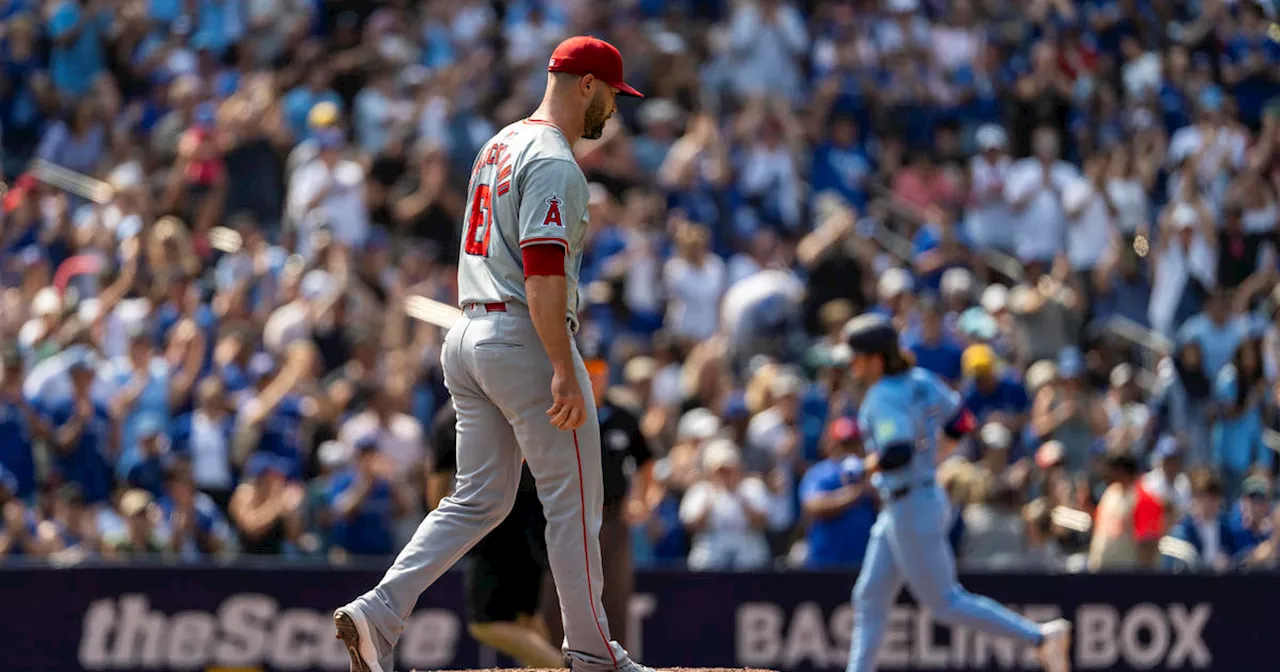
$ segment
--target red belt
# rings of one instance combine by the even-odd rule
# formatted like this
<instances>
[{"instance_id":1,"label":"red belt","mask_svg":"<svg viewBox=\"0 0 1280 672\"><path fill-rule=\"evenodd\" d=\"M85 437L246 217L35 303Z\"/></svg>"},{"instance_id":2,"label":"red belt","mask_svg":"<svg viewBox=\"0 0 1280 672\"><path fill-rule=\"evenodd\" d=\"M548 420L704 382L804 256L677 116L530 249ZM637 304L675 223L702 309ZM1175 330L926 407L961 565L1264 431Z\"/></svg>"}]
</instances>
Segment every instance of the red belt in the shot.
<instances>
[{"instance_id":1,"label":"red belt","mask_svg":"<svg viewBox=\"0 0 1280 672\"><path fill-rule=\"evenodd\" d=\"M507 305L503 302L490 302L492 303L476 304L472 304L472 307L481 307L488 313L502 313L507 312Z\"/></svg>"}]
</instances>

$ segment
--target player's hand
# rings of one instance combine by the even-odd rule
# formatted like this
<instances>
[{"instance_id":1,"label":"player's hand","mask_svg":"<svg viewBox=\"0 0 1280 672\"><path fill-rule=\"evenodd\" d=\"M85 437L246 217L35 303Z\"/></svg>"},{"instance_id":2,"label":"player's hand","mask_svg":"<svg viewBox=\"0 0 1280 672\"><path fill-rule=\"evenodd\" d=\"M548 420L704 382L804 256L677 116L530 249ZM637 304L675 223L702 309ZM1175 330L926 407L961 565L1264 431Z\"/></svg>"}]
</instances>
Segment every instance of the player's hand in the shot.
<instances>
[{"instance_id":1,"label":"player's hand","mask_svg":"<svg viewBox=\"0 0 1280 672\"><path fill-rule=\"evenodd\" d=\"M556 372L553 376L551 387L553 399L553 404L546 413L552 425L562 430L576 430L586 421L585 400L573 370L569 369L565 372Z\"/></svg>"}]
</instances>

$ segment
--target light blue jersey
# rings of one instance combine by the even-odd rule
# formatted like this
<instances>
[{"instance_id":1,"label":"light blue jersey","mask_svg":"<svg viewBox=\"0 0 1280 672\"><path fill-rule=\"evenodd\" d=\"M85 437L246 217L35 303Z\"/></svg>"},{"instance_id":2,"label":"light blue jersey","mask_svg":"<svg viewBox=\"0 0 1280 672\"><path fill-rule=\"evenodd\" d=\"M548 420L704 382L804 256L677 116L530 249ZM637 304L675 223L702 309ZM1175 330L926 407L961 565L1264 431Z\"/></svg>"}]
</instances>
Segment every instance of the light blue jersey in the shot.
<instances>
[{"instance_id":1,"label":"light blue jersey","mask_svg":"<svg viewBox=\"0 0 1280 672\"><path fill-rule=\"evenodd\" d=\"M918 367L899 375L883 377L868 389L859 410L858 419L867 454L880 452L884 447L901 442L911 443L917 448L911 462L907 467L876 474L871 481L883 494L900 488L934 482L938 454L937 441L939 432L956 416L962 405L962 398L934 373Z\"/></svg>"}]
</instances>

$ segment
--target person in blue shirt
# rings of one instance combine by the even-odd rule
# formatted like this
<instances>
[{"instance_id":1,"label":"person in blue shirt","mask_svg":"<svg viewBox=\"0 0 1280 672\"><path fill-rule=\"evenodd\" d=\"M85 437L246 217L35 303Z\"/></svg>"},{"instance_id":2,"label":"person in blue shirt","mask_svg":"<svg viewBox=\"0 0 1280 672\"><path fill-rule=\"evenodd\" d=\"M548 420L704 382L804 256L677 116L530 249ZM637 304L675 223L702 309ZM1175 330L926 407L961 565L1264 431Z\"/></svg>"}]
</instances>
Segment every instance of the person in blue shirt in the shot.
<instances>
[{"instance_id":1,"label":"person in blue shirt","mask_svg":"<svg viewBox=\"0 0 1280 672\"><path fill-rule=\"evenodd\" d=\"M964 231L957 224L953 216L940 208L932 207L927 213L928 221L918 229L912 241L912 264L922 284L936 292L940 289L941 280L944 272L952 268L969 268L971 261L970 243Z\"/></svg>"},{"instance_id":2,"label":"person in blue shirt","mask_svg":"<svg viewBox=\"0 0 1280 672\"><path fill-rule=\"evenodd\" d=\"M1274 454L1264 443L1263 407L1269 402L1271 386L1264 375L1258 342L1253 340L1245 340L1238 347L1232 362L1220 371L1214 380L1214 396L1219 408L1210 430L1212 451L1211 464L1223 478L1228 497L1236 496L1249 472L1257 467L1269 472L1274 462Z\"/></svg>"},{"instance_id":3,"label":"person in blue shirt","mask_svg":"<svg viewBox=\"0 0 1280 672\"><path fill-rule=\"evenodd\" d=\"M1280 65L1280 43L1268 35L1270 25L1262 5L1265 0L1253 0L1236 4L1239 17L1238 32L1226 39L1225 52L1222 57L1222 81L1230 87L1238 107L1241 120L1254 129L1259 125L1262 109L1269 99L1277 95L1277 84L1274 72Z\"/></svg>"},{"instance_id":4,"label":"person in blue shirt","mask_svg":"<svg viewBox=\"0 0 1280 672\"><path fill-rule=\"evenodd\" d=\"M813 193L834 192L844 199L848 204L860 211L866 206L868 184L874 171L872 164L859 144L858 129L855 111L846 107L833 110L829 123L829 131L825 141L816 147L813 154L810 178Z\"/></svg>"},{"instance_id":5,"label":"person in blue shirt","mask_svg":"<svg viewBox=\"0 0 1280 672\"><path fill-rule=\"evenodd\" d=\"M918 303L918 308L921 319L917 328L909 330L904 339L909 350L915 358L917 366L934 373L953 385L959 383L962 372L962 347L946 333L942 308L936 300L928 298Z\"/></svg>"},{"instance_id":6,"label":"person in blue shirt","mask_svg":"<svg viewBox=\"0 0 1280 672\"><path fill-rule=\"evenodd\" d=\"M1236 508L1228 517L1227 526L1229 537L1223 542L1232 554L1233 564L1243 560L1258 546L1274 534L1270 515L1271 507L1271 489L1266 477L1255 475L1247 479L1242 487L1242 495Z\"/></svg>"},{"instance_id":7,"label":"person in blue shirt","mask_svg":"<svg viewBox=\"0 0 1280 672\"><path fill-rule=\"evenodd\" d=\"M227 549L231 536L229 524L212 499L206 494L197 490L192 479L190 462L186 458L172 459L166 466L163 491L157 503L167 531L171 551L185 558L196 558L214 556Z\"/></svg>"},{"instance_id":8,"label":"person in blue shirt","mask_svg":"<svg viewBox=\"0 0 1280 672\"><path fill-rule=\"evenodd\" d=\"M1021 434L1027 422L1031 406L1029 395L1021 382L1009 376L1001 374L995 353L988 345L979 344L968 347L963 354L963 365L965 382L962 391L965 408L974 415L981 426L991 422L998 422L1004 425L1017 437Z\"/></svg>"},{"instance_id":9,"label":"person in blue shirt","mask_svg":"<svg viewBox=\"0 0 1280 672\"><path fill-rule=\"evenodd\" d=\"M115 425L105 404L93 399L90 393L95 379L94 359L86 355L72 362L69 372L73 389L71 397L56 399L46 413L52 430L53 465L63 482L77 484L86 503L92 506L106 502L111 494L114 478L111 461L117 450Z\"/></svg>"},{"instance_id":10,"label":"person in blue shirt","mask_svg":"<svg viewBox=\"0 0 1280 672\"><path fill-rule=\"evenodd\" d=\"M1192 499L1189 509L1170 531L1170 536L1188 543L1196 553L1197 567L1221 571L1229 568L1237 551L1227 515L1223 510L1223 492L1221 480L1209 470L1201 470L1192 476ZM1188 559L1177 559L1166 556L1163 562L1168 569L1180 569Z\"/></svg>"},{"instance_id":11,"label":"person in blue shirt","mask_svg":"<svg viewBox=\"0 0 1280 672\"><path fill-rule=\"evenodd\" d=\"M280 393L268 390L279 372L279 363L267 353L260 353L251 358L249 365L249 377L255 381L257 392L242 405L237 420L237 435L233 458L236 463L243 463L246 456L253 451L275 455L287 469L285 475L291 480L301 478L307 453L302 429L305 413L309 407L308 398L291 391Z\"/></svg>"},{"instance_id":12,"label":"person in blue shirt","mask_svg":"<svg viewBox=\"0 0 1280 672\"><path fill-rule=\"evenodd\" d=\"M83 7L77 0L63 0L55 4L48 16L47 32L52 44L50 59L53 84L61 94L73 99L85 96L90 90L98 74L104 70L105 64L104 35L112 20L110 8L100 3L90 3Z\"/></svg>"},{"instance_id":13,"label":"person in blue shirt","mask_svg":"<svg viewBox=\"0 0 1280 672\"><path fill-rule=\"evenodd\" d=\"M1231 315L1231 306L1224 292L1218 289L1212 289L1205 296L1202 312L1191 317L1178 330L1176 341L1180 343L1194 341L1200 346L1206 374L1214 378L1230 361L1238 346L1248 334L1248 318L1241 314Z\"/></svg>"},{"instance_id":14,"label":"person in blue shirt","mask_svg":"<svg viewBox=\"0 0 1280 672\"><path fill-rule=\"evenodd\" d=\"M824 445L826 457L812 466L803 476L799 487L801 504L809 522L807 535L808 549L805 565L808 569L855 568L862 564L878 509L874 489L866 482L863 462L859 455L861 448L856 422L850 418L838 418L831 425Z\"/></svg>"},{"instance_id":15,"label":"person in blue shirt","mask_svg":"<svg viewBox=\"0 0 1280 672\"><path fill-rule=\"evenodd\" d=\"M146 419L138 428L136 435L138 443L136 450L138 458L127 471L126 480L130 487L144 490L157 497L163 494L164 476L170 457L167 448L168 439L163 435L164 429L163 425L154 419Z\"/></svg>"},{"instance_id":16,"label":"person in blue shirt","mask_svg":"<svg viewBox=\"0 0 1280 672\"><path fill-rule=\"evenodd\" d=\"M335 476L331 485L331 497L334 520L332 538L334 545L353 555L379 556L392 554L395 550L392 521L407 510L406 502L398 496L392 483L376 470L378 445L376 436L361 437L355 447L354 464L344 472Z\"/></svg>"},{"instance_id":17,"label":"person in blue shirt","mask_svg":"<svg viewBox=\"0 0 1280 672\"><path fill-rule=\"evenodd\" d=\"M326 67L315 67L309 73L304 85L296 87L285 94L282 99L283 112L287 126L295 139L301 140L308 137L308 117L312 108L323 102L333 103L341 111L344 107L343 100L331 87L331 74Z\"/></svg>"},{"instance_id":18,"label":"person in blue shirt","mask_svg":"<svg viewBox=\"0 0 1280 672\"><path fill-rule=\"evenodd\" d=\"M935 375L910 364L891 322L878 315L865 314L851 320L844 331L852 354L851 369L854 380L867 389L858 413L858 424L866 446L864 469L879 492L883 507L872 529L871 538L853 596L855 617L847 672L872 672L893 605L904 581L919 604L939 621L1031 644L1046 672L1068 672L1071 624L1061 618L1041 626L987 598L968 593L959 585L954 554L947 537L953 515L946 495L937 484L936 464L939 460L939 433L953 442L974 429L974 416L963 407L960 397Z\"/></svg>"},{"instance_id":19,"label":"person in blue shirt","mask_svg":"<svg viewBox=\"0 0 1280 672\"><path fill-rule=\"evenodd\" d=\"M39 437L48 437L47 426L35 413L22 394L23 368L20 356L15 352L5 352L0 358L3 363L3 378L0 382L0 464L14 477L17 498L28 500L35 494L37 484L33 440Z\"/></svg>"},{"instance_id":20,"label":"person in blue shirt","mask_svg":"<svg viewBox=\"0 0 1280 672\"><path fill-rule=\"evenodd\" d=\"M29 555L38 551L36 530L38 522L33 512L18 496L19 483L14 474L0 464L0 557Z\"/></svg>"}]
</instances>

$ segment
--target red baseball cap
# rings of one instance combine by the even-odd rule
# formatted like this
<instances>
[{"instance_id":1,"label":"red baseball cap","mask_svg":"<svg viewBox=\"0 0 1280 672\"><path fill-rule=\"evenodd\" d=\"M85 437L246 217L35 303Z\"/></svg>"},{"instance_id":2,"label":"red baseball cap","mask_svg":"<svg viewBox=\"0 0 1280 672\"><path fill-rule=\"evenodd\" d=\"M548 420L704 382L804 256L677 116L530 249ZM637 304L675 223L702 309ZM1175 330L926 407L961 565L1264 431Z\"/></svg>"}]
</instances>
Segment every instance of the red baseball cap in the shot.
<instances>
[{"instance_id":1,"label":"red baseball cap","mask_svg":"<svg viewBox=\"0 0 1280 672\"><path fill-rule=\"evenodd\" d=\"M642 98L643 94L624 82L622 56L616 47L606 41L590 36L575 36L565 40L556 47L549 60L548 72L562 72L582 76L590 74L619 90L620 94Z\"/></svg>"}]
</instances>

